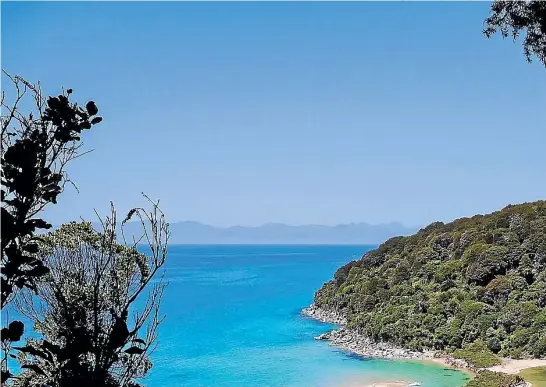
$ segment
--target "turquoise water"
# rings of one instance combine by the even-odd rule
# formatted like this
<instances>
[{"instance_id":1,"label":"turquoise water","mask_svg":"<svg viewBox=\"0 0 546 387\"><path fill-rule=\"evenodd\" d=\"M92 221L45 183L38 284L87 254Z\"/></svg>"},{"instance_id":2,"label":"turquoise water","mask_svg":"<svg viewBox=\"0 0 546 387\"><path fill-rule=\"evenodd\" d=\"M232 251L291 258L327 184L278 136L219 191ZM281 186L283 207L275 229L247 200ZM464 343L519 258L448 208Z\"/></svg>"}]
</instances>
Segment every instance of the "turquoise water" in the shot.
<instances>
[{"instance_id":1,"label":"turquoise water","mask_svg":"<svg viewBox=\"0 0 546 387\"><path fill-rule=\"evenodd\" d=\"M165 292L162 307L167 317L160 329L159 347L153 355L154 365L145 384L151 387L173 386L196 387L306 387L355 386L382 380L405 380L422 382L423 387L462 387L467 376L460 372L445 369L439 365L414 362L400 362L364 359L329 346L324 342L315 341L313 337L334 327L300 316L300 310L312 302L314 291L331 278L339 266L360 256L372 247L360 246L170 246L165 278L170 282Z\"/></svg>"}]
</instances>

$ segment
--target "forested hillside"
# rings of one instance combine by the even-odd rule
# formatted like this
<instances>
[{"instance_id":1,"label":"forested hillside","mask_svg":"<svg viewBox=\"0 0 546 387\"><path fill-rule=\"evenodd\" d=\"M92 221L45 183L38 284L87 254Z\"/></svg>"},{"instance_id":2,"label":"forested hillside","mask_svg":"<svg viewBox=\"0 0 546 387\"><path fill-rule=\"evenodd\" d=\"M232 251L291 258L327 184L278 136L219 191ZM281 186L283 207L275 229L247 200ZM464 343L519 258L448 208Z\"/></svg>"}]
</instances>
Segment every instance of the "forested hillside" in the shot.
<instances>
[{"instance_id":1,"label":"forested hillside","mask_svg":"<svg viewBox=\"0 0 546 387\"><path fill-rule=\"evenodd\" d=\"M472 360L485 366L493 362L488 356L494 354L516 358L527 357L546 357L546 201L509 206L492 214L460 219L447 224L433 223L412 236L391 238L376 249L365 254L360 260L351 262L337 270L333 280L325 284L315 295L315 305L323 309L339 311L347 317L349 326L376 340L386 341L413 349L432 349L455 351L459 358L479 351L479 357Z\"/></svg>"}]
</instances>

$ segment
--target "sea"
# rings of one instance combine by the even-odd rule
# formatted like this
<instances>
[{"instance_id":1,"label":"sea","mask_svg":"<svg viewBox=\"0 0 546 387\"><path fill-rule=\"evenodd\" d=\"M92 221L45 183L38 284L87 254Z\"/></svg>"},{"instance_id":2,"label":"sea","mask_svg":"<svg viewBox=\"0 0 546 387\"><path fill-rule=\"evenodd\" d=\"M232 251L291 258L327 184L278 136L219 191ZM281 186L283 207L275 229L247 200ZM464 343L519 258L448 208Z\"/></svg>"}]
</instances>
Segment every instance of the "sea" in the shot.
<instances>
[{"instance_id":1,"label":"sea","mask_svg":"<svg viewBox=\"0 0 546 387\"><path fill-rule=\"evenodd\" d=\"M325 282L330 280L338 267L360 257L375 246L228 245L218 246L170 245L165 269L165 279L168 283L163 299L161 310L166 316L159 330L159 344L152 356L154 365L143 384L151 387L356 387L383 381L404 381L421 383L422 387L458 387L463 385L469 377L466 373L449 369L434 363L380 360L361 357L331 346L326 342L314 340L316 336L336 327L318 322L301 315L301 308L311 305L315 291Z\"/></svg>"}]
</instances>

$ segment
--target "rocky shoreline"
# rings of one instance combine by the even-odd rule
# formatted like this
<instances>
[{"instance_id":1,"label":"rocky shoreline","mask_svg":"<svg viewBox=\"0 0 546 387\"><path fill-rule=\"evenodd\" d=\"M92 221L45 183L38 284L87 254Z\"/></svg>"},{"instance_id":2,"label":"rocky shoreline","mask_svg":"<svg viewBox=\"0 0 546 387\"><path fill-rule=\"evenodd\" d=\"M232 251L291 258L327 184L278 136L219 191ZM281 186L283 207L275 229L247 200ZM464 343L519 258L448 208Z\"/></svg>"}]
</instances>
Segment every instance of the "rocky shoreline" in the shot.
<instances>
[{"instance_id":1,"label":"rocky shoreline","mask_svg":"<svg viewBox=\"0 0 546 387\"><path fill-rule=\"evenodd\" d=\"M391 345L392 344L381 342L374 342L368 338L362 336L357 333L343 327L318 336L314 339L321 340L327 340L330 344L362 356L368 357L399 360L399 359L420 360L430 360L434 359L434 354L430 353L413 351Z\"/></svg>"},{"instance_id":2,"label":"rocky shoreline","mask_svg":"<svg viewBox=\"0 0 546 387\"><path fill-rule=\"evenodd\" d=\"M347 324L346 318L336 311L330 311L319 308L313 304L306 308L302 309L302 314L308 317L312 318L321 322L342 325L342 326Z\"/></svg>"},{"instance_id":3,"label":"rocky shoreline","mask_svg":"<svg viewBox=\"0 0 546 387\"><path fill-rule=\"evenodd\" d=\"M313 304L302 310L302 314L306 316L322 322L340 325L341 327L324 334L315 337L316 340L326 340L332 345L364 357L368 357L395 360L426 360L439 362L447 366L454 368L476 371L466 361L459 359L455 359L437 351L415 351L395 346L389 343L383 342L376 342L345 326L347 322L346 318L338 312L321 309Z\"/></svg>"},{"instance_id":4,"label":"rocky shoreline","mask_svg":"<svg viewBox=\"0 0 546 387\"><path fill-rule=\"evenodd\" d=\"M460 359L456 359L440 351L415 351L395 346L385 342L376 342L346 327L347 321L346 317L336 311L326 310L319 308L313 304L306 308L302 309L302 314L310 318L323 322L339 325L339 328L315 337L316 340L323 340L327 341L332 345L361 356L374 358L396 360L406 360L433 361L444 365L448 367L466 371L477 372L481 370ZM523 381L515 387L531 387L530 383Z\"/></svg>"}]
</instances>

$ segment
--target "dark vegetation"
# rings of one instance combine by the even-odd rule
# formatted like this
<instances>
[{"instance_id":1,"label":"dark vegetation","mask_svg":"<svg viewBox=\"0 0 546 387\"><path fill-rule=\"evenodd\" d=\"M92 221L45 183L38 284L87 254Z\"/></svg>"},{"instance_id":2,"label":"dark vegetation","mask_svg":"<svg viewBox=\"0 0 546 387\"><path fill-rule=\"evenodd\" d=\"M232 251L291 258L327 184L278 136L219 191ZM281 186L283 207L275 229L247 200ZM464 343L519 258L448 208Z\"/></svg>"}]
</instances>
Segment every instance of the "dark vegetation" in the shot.
<instances>
[{"instance_id":1,"label":"dark vegetation","mask_svg":"<svg viewBox=\"0 0 546 387\"><path fill-rule=\"evenodd\" d=\"M360 259L341 267L335 274L333 280L325 284L315 295L315 302L318 307L338 310L347 316L349 326L372 338L419 350L427 348L452 352L478 366L489 366L496 362L496 355L517 358L546 356L546 200L537 202L510 206L489 215L460 219L448 224L433 223L412 236L392 238Z\"/></svg>"},{"instance_id":2,"label":"dark vegetation","mask_svg":"<svg viewBox=\"0 0 546 387\"><path fill-rule=\"evenodd\" d=\"M56 96L44 98L40 88L19 77L13 77L4 72L4 76L12 83L13 91L9 96L2 92L1 141L2 174L1 247L1 305L3 313L16 308L33 323L33 328L41 336L37 339L24 339L25 327L22 321L8 321L9 312L3 315L1 335L2 357L1 369L2 385L54 387L77 386L137 387L137 380L144 377L152 365L149 358L157 343L157 329L163 318L158 312L164 287L160 279L151 283L166 259L169 230L163 214L157 204L150 200L151 210L136 208L131 210L120 227L133 217L139 218L142 233L128 242L118 243L117 232L119 228L114 207L109 218L101 219L102 231L95 231L88 222L66 224L56 231L44 234L52 226L39 215L48 205L55 204L66 183L72 182L66 172L67 165L81 154L81 134L102 121L95 103L89 100L83 108L70 101L73 90L69 89ZM16 359L22 371L17 375L12 374L8 365L9 359ZM143 242L148 244L147 255L140 252L136 246ZM140 309L134 303L147 293L148 297Z\"/></svg>"},{"instance_id":3,"label":"dark vegetation","mask_svg":"<svg viewBox=\"0 0 546 387\"><path fill-rule=\"evenodd\" d=\"M48 229L52 226L38 215L48 204L54 204L69 179L65 171L67 164L79 155L82 132L101 122L102 118L97 116L98 110L94 102L89 100L84 110L70 101L71 89L55 97L43 98L40 88L19 77L12 77L4 71L4 75L12 82L14 90L11 101L3 89L1 101L2 112L1 121L1 161L2 165L1 190L2 207L1 212L1 304L2 310L12 300L15 290L27 288L37 292L36 282L50 271L36 255L38 251L38 239L35 234L37 230ZM2 360L2 384L12 375L7 368L7 358L10 351L11 343L20 341L24 332L24 324L20 321L13 321L2 329L2 348L5 354ZM33 106L32 110L23 112L20 107L25 101Z\"/></svg>"},{"instance_id":4,"label":"dark vegetation","mask_svg":"<svg viewBox=\"0 0 546 387\"><path fill-rule=\"evenodd\" d=\"M498 32L505 38L510 36L515 42L522 34L526 34L523 40L523 48L526 59L531 62L534 54L546 67L546 1L541 1L534 0L530 1L495 1L492 3L490 16L485 21L486 26L484 33L488 38Z\"/></svg>"},{"instance_id":5,"label":"dark vegetation","mask_svg":"<svg viewBox=\"0 0 546 387\"><path fill-rule=\"evenodd\" d=\"M143 293L166 260L168 231L163 215L156 205L151 213L139 208L136 213L150 227L146 227L145 236L150 251L147 255L139 252L135 245L117 244L116 222L115 211L104 222L104 232L96 232L88 222L66 224L56 231L45 236L40 243L40 256L51 272L37 283L38 290L35 294L24 290L15 300L20 311L34 323L36 331L43 335L44 339L28 341L26 346L19 349L23 355L18 358L25 370L17 379L13 385L21 386L137 386L134 380L145 376L151 366L149 356L155 347L158 327L162 320L159 311L159 304L164 288L161 279L152 286L142 310L135 309L133 302ZM135 312L132 321L128 318L130 312Z\"/></svg>"},{"instance_id":6,"label":"dark vegetation","mask_svg":"<svg viewBox=\"0 0 546 387\"><path fill-rule=\"evenodd\" d=\"M13 83L15 90L14 100L10 105L3 91L1 104L2 108L1 133L2 148L1 157L2 168L1 189L2 206L1 219L2 264L1 269L1 304L2 308L7 304L15 289L29 288L35 290L35 280L46 274L48 270L41 260L32 255L38 251L37 239L34 235L37 229L48 229L52 226L37 215L48 205L56 203L59 195L68 179L65 170L66 165L78 156L82 132L101 122L102 118L97 116L98 110L96 104L89 100L84 110L69 100L72 89L62 94L44 99L39 88L18 77L12 77L4 73ZM27 94L33 101L35 110L23 113L19 108Z\"/></svg>"}]
</instances>

